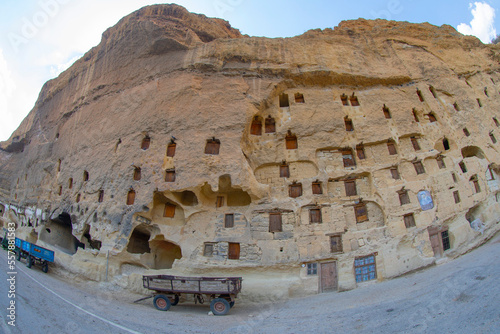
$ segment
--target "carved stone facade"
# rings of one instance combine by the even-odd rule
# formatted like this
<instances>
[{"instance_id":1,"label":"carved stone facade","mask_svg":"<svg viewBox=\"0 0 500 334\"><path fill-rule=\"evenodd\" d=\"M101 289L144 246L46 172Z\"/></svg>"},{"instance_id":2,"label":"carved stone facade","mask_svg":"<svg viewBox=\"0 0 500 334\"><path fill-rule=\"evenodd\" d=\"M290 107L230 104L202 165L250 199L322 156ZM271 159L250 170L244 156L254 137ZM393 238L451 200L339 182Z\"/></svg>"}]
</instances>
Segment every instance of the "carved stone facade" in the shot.
<instances>
[{"instance_id":1,"label":"carved stone facade","mask_svg":"<svg viewBox=\"0 0 500 334\"><path fill-rule=\"evenodd\" d=\"M243 294L247 299L283 298L325 291L351 289L366 281L383 280L459 255L482 243L500 229L499 144L500 79L497 46L483 45L475 38L462 36L451 28L397 22L360 20L343 22L333 30L311 31L288 40L245 37L223 21L192 14L175 5L148 6L127 17L104 33L102 42L61 75L44 86L36 106L10 140L1 144L0 209L1 223L16 222L18 236L56 250L57 269L96 280L104 280L109 251L109 279L124 287L140 291L142 273L162 272L189 275L236 275L245 278Z\"/></svg>"}]
</instances>

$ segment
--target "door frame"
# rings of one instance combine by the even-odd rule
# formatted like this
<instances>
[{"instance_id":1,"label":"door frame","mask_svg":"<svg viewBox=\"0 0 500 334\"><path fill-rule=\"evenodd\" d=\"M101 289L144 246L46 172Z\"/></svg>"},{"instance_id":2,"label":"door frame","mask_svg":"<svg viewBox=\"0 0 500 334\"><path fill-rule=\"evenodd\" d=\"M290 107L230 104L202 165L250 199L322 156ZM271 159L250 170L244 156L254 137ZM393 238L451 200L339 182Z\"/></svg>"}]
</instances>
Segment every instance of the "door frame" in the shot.
<instances>
[{"instance_id":1,"label":"door frame","mask_svg":"<svg viewBox=\"0 0 500 334\"><path fill-rule=\"evenodd\" d=\"M332 260L334 261L329 260L329 261L318 262L319 267L318 269L318 273L319 277L318 284L319 293L323 293L325 292L323 288L322 279L322 266L323 264L334 263L335 265L335 285L336 285L335 289L333 289L326 292L337 291L338 291L339 284L338 283L338 261L336 260Z\"/></svg>"}]
</instances>

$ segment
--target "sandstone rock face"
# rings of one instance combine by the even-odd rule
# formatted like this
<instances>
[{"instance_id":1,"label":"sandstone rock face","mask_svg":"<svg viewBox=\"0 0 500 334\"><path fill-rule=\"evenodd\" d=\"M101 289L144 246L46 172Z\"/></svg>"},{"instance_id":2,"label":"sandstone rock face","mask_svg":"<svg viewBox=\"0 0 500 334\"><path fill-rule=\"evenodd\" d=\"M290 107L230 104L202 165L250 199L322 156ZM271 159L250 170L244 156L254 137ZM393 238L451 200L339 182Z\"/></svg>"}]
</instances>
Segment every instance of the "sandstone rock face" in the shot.
<instances>
[{"instance_id":1,"label":"sandstone rock face","mask_svg":"<svg viewBox=\"0 0 500 334\"><path fill-rule=\"evenodd\" d=\"M500 99L499 48L459 34L453 28L379 20L343 22L333 30L314 30L293 38L272 39L243 36L224 21L193 14L176 5L155 5L133 12L103 34L102 42L55 79L46 83L33 110L8 141L1 144L0 192L2 224L16 222L18 236L56 250L57 271L66 275L81 275L94 280L104 280L107 266L109 279L132 290L141 290L141 273L163 272L190 275L241 275L245 279L243 295L250 299L275 299L324 291L351 289L369 280L384 280L461 254L485 241L499 229L499 153Z\"/></svg>"}]
</instances>

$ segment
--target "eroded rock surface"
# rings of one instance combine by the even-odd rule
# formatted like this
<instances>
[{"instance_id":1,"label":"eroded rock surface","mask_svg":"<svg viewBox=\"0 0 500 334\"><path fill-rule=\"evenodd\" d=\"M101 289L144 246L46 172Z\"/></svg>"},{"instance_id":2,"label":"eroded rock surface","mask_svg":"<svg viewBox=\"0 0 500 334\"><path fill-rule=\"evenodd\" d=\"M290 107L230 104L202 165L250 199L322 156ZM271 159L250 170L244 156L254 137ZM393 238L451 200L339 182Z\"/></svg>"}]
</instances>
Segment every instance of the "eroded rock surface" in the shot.
<instances>
[{"instance_id":1,"label":"eroded rock surface","mask_svg":"<svg viewBox=\"0 0 500 334\"><path fill-rule=\"evenodd\" d=\"M292 38L269 39L243 36L224 21L190 13L176 5L153 5L136 11L105 32L101 42L57 78L46 83L33 110L8 141L1 143L0 191L2 223L16 222L18 236L57 250L58 271L104 281L109 253L108 275L120 285L140 291L142 273L160 272L193 275L236 275L245 277L244 296L251 298L283 298L322 291L351 289L365 281L393 277L463 253L483 242L499 229L499 135L500 84L498 45L484 45L476 38L459 35L452 27L377 20L344 21L333 30L313 30Z\"/></svg>"}]
</instances>

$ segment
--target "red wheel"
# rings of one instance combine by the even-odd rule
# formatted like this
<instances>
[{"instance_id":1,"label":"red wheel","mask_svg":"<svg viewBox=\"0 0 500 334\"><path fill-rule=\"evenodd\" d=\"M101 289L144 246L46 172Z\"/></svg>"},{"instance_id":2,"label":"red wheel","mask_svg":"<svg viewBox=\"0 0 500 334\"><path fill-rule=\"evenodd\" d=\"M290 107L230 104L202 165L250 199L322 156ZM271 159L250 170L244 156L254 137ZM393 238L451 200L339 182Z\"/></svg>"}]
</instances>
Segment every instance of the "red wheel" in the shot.
<instances>
[{"instance_id":1,"label":"red wheel","mask_svg":"<svg viewBox=\"0 0 500 334\"><path fill-rule=\"evenodd\" d=\"M153 302L156 309L163 311L168 311L171 305L171 303L167 296L162 294L155 296Z\"/></svg>"}]
</instances>

